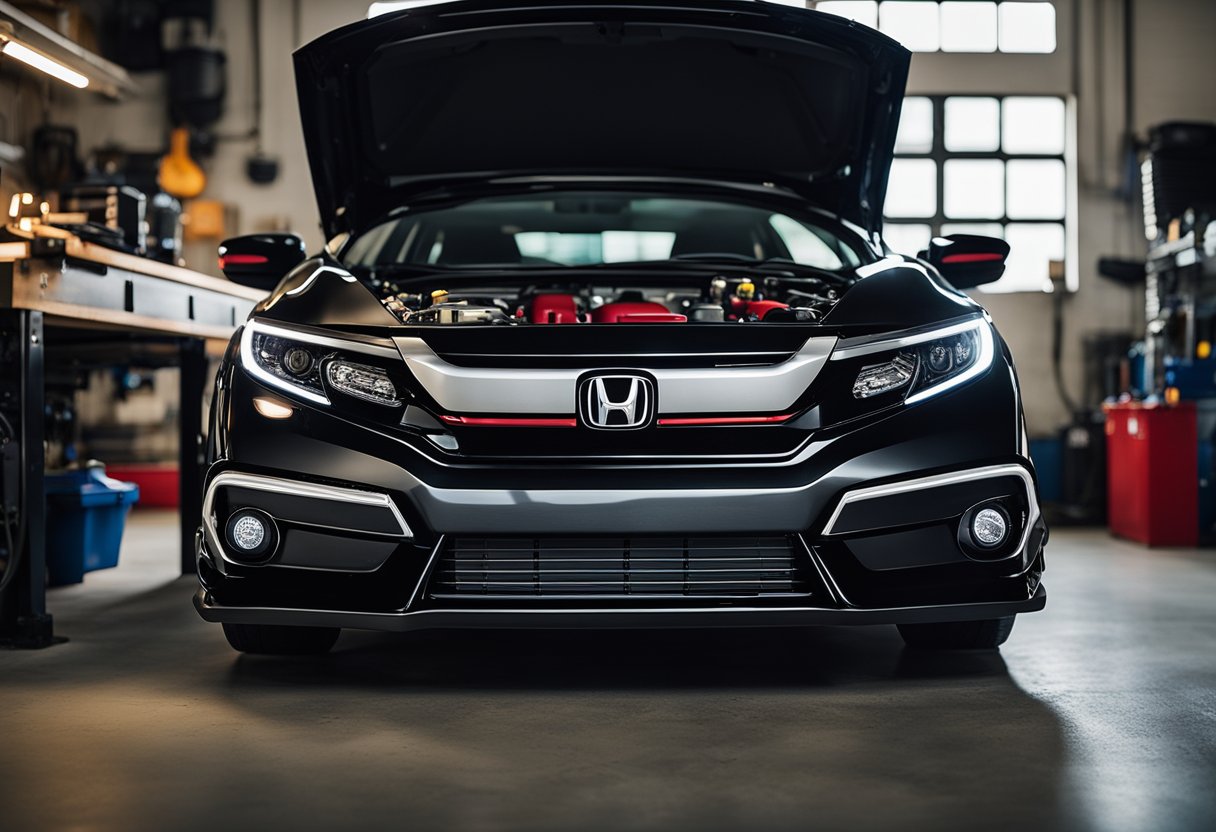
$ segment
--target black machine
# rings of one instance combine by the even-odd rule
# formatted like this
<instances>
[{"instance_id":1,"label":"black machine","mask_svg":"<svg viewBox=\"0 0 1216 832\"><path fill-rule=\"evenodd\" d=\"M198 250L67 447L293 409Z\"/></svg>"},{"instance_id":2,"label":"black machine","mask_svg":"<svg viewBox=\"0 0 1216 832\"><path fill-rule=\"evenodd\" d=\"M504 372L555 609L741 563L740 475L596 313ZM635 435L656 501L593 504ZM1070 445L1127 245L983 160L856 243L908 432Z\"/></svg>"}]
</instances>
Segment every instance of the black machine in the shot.
<instances>
[{"instance_id":1,"label":"black machine","mask_svg":"<svg viewBox=\"0 0 1216 832\"><path fill-rule=\"evenodd\" d=\"M91 235L87 225L100 226L93 233L100 241L111 247L137 254L144 254L147 246L147 199L144 193L130 186L111 184L82 184L71 187L61 196L61 212L85 214L85 221L76 230L83 232L82 236L87 238Z\"/></svg>"},{"instance_id":2,"label":"black machine","mask_svg":"<svg viewBox=\"0 0 1216 832\"><path fill-rule=\"evenodd\" d=\"M1016 614L1043 608L1043 523L1011 354L984 310L959 290L1000 278L1009 247L998 239L961 235L937 239L921 259L893 255L880 241L883 199L910 55L892 39L834 16L751 2L677 0L603 5L456 3L392 14L337 30L295 53L298 88L314 180L330 250L304 260L297 238L262 235L225 241L220 260L232 280L275 287L229 344L215 387L198 554L197 610L244 652L327 651L341 628L678 626L896 623L911 645L995 648L1008 636ZM766 113L763 127L737 113ZM529 90L526 104L501 90ZM471 83L492 71L501 84Z\"/></svg>"}]
</instances>

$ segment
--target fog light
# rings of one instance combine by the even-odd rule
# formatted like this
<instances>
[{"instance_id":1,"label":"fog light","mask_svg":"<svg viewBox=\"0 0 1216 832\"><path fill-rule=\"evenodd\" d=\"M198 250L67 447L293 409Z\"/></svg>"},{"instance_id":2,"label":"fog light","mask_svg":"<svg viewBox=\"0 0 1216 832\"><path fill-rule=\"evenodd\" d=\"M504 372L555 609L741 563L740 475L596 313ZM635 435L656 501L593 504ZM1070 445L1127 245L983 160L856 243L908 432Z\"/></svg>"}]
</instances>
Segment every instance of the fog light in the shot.
<instances>
[{"instance_id":1,"label":"fog light","mask_svg":"<svg viewBox=\"0 0 1216 832\"><path fill-rule=\"evenodd\" d=\"M293 415L294 411L292 407L283 403L276 399L268 397L254 397L253 402L255 410L262 416L269 419L277 420L288 419Z\"/></svg>"},{"instance_id":2,"label":"fog light","mask_svg":"<svg viewBox=\"0 0 1216 832\"><path fill-rule=\"evenodd\" d=\"M273 520L263 512L251 509L236 511L229 519L226 526L226 537L233 556L241 560L259 560L273 552L277 536Z\"/></svg>"},{"instance_id":3,"label":"fog light","mask_svg":"<svg viewBox=\"0 0 1216 832\"><path fill-rule=\"evenodd\" d=\"M245 515L238 518L233 526L232 536L234 544L239 548L248 551L254 550L261 546L265 539L266 531L264 523L257 517L250 515Z\"/></svg>"},{"instance_id":4,"label":"fog light","mask_svg":"<svg viewBox=\"0 0 1216 832\"><path fill-rule=\"evenodd\" d=\"M976 543L987 548L992 548L1000 545L1005 540L1008 533L1008 522L1005 516L999 511L993 508L983 508L975 514L971 524L972 536Z\"/></svg>"}]
</instances>

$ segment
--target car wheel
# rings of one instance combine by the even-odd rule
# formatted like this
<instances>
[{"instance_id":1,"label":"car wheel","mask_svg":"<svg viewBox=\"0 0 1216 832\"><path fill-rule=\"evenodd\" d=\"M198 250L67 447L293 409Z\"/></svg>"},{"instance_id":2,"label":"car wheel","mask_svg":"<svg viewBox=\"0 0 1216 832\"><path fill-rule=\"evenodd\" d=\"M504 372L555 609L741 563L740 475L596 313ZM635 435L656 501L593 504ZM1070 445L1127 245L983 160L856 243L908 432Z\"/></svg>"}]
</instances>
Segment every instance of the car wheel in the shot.
<instances>
[{"instance_id":1,"label":"car wheel","mask_svg":"<svg viewBox=\"0 0 1216 832\"><path fill-rule=\"evenodd\" d=\"M986 620L898 625L899 631L906 645L916 648L935 649L995 649L1004 643L1010 635L1016 616L1010 616Z\"/></svg>"},{"instance_id":2,"label":"car wheel","mask_svg":"<svg viewBox=\"0 0 1216 832\"><path fill-rule=\"evenodd\" d=\"M322 654L330 650L340 634L340 628L278 626L224 623L222 628L229 643L236 651L252 654L292 655Z\"/></svg>"}]
</instances>

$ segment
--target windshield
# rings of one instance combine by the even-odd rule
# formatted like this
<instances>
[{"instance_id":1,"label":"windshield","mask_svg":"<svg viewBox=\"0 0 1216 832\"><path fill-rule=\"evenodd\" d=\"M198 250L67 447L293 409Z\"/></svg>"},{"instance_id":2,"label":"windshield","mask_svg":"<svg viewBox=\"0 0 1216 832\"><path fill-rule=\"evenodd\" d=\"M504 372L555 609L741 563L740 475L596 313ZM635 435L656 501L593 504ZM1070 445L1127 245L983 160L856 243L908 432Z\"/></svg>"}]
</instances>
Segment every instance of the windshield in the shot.
<instances>
[{"instance_id":1,"label":"windshield","mask_svg":"<svg viewBox=\"0 0 1216 832\"><path fill-rule=\"evenodd\" d=\"M343 258L348 267L422 266L434 268L531 267L561 267L690 259L755 261L784 260L833 272L860 265L859 253L830 231L810 222L766 209L721 200L658 195L591 192L548 193L535 195L486 198L443 209L411 214L376 226L353 243Z\"/></svg>"}]
</instances>

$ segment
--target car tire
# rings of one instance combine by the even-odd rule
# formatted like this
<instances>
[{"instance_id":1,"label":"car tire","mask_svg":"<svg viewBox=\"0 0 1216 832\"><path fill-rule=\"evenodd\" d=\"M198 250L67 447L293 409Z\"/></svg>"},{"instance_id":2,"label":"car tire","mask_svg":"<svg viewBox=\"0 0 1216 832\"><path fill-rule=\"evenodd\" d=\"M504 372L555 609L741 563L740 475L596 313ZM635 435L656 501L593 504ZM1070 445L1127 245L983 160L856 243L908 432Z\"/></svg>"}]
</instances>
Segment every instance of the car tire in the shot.
<instances>
[{"instance_id":1,"label":"car tire","mask_svg":"<svg viewBox=\"0 0 1216 832\"><path fill-rule=\"evenodd\" d=\"M224 623L223 631L231 647L240 652L251 654L290 655L306 655L326 653L332 648L340 633L340 628L278 626Z\"/></svg>"},{"instance_id":2,"label":"car tire","mask_svg":"<svg viewBox=\"0 0 1216 832\"><path fill-rule=\"evenodd\" d=\"M915 648L960 650L965 649L995 649L1007 640L1013 627L1016 616L1010 616L986 620L898 625L899 632L907 646Z\"/></svg>"}]
</instances>

